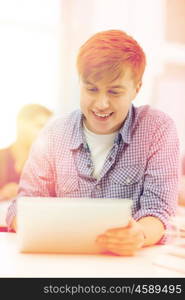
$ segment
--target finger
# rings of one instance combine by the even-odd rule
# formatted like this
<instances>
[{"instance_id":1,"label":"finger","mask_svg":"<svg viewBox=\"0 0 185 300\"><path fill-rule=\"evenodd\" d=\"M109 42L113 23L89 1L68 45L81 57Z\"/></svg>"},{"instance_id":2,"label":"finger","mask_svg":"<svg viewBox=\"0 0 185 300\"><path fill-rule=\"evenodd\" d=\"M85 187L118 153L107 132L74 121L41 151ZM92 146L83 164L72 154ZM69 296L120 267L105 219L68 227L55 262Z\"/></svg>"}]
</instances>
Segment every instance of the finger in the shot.
<instances>
[{"instance_id":1,"label":"finger","mask_svg":"<svg viewBox=\"0 0 185 300\"><path fill-rule=\"evenodd\" d=\"M115 232L107 233L107 231L104 235L108 238L111 238L116 239L121 242L122 241L129 240L127 239L131 240L136 238L138 234L138 232L137 232L132 229L126 229L122 228L122 230Z\"/></svg>"},{"instance_id":2,"label":"finger","mask_svg":"<svg viewBox=\"0 0 185 300\"><path fill-rule=\"evenodd\" d=\"M139 241L141 240L133 239L133 238L128 236L124 239L125 238L118 238L103 236L104 237L100 238L100 241L113 244L121 245L130 244L134 244L138 242Z\"/></svg>"},{"instance_id":3,"label":"finger","mask_svg":"<svg viewBox=\"0 0 185 300\"><path fill-rule=\"evenodd\" d=\"M128 241L128 240L124 242L120 242L116 240L110 239L108 239L103 236L95 241L102 247L107 248L114 247L122 249L139 249L143 246L144 242L142 238L142 240L134 240Z\"/></svg>"},{"instance_id":4,"label":"finger","mask_svg":"<svg viewBox=\"0 0 185 300\"><path fill-rule=\"evenodd\" d=\"M129 257L137 255L136 254L136 252L128 251L129 252L126 251L122 252L121 250L120 252L118 251L110 250L108 251L114 255L121 256L128 256Z\"/></svg>"},{"instance_id":5,"label":"finger","mask_svg":"<svg viewBox=\"0 0 185 300\"><path fill-rule=\"evenodd\" d=\"M119 228L121 229L117 229L113 230L114 229L109 230L104 233L105 236L110 237L121 239L123 239L128 235L129 231L128 229L124 228Z\"/></svg>"},{"instance_id":6,"label":"finger","mask_svg":"<svg viewBox=\"0 0 185 300\"><path fill-rule=\"evenodd\" d=\"M126 229L132 227L132 220L130 220L128 224L125 226L114 228L113 228L106 230L107 235L108 234L112 234L113 232L113 234L118 233L124 229Z\"/></svg>"},{"instance_id":7,"label":"finger","mask_svg":"<svg viewBox=\"0 0 185 300\"><path fill-rule=\"evenodd\" d=\"M138 242L133 240L121 242L115 239L106 238L105 236L101 236L96 239L96 242L102 246L107 247L107 246L120 247L120 248L124 247L131 248L131 247L133 248L137 248L138 246Z\"/></svg>"},{"instance_id":8,"label":"finger","mask_svg":"<svg viewBox=\"0 0 185 300\"><path fill-rule=\"evenodd\" d=\"M99 235L96 240L97 241L103 243L110 243L108 242L122 245L124 243L128 241L128 237L127 239L119 238L113 236L112 238L112 236L108 236L104 234L105 235ZM131 238L130 241L132 241Z\"/></svg>"},{"instance_id":9,"label":"finger","mask_svg":"<svg viewBox=\"0 0 185 300\"><path fill-rule=\"evenodd\" d=\"M126 234L123 230L122 235L123 236L110 235L104 234L97 237L98 240L102 242L108 242L118 244L125 244L129 243L133 244L142 243L144 242L144 235L139 232L129 231L131 232L126 231Z\"/></svg>"},{"instance_id":10,"label":"finger","mask_svg":"<svg viewBox=\"0 0 185 300\"><path fill-rule=\"evenodd\" d=\"M137 245L131 244L127 244L119 246L121 245L117 245L109 243L109 244L106 245L107 249L114 249L116 251L134 251L138 250L138 249Z\"/></svg>"},{"instance_id":11,"label":"finger","mask_svg":"<svg viewBox=\"0 0 185 300\"><path fill-rule=\"evenodd\" d=\"M130 243L124 244L109 242L105 242L107 241L103 242L99 241L97 243L102 247L107 248L114 247L112 248L125 249L138 249L142 248L143 244L143 242L139 243Z\"/></svg>"},{"instance_id":12,"label":"finger","mask_svg":"<svg viewBox=\"0 0 185 300\"><path fill-rule=\"evenodd\" d=\"M136 255L137 251L136 249L128 248L129 249L125 248L109 247L107 249L108 251L113 253L114 254L121 256L132 256Z\"/></svg>"},{"instance_id":13,"label":"finger","mask_svg":"<svg viewBox=\"0 0 185 300\"><path fill-rule=\"evenodd\" d=\"M117 241L138 240L143 240L144 238L143 230L142 232L141 229L135 226L134 227L125 229L125 228L120 229L119 231L111 232L105 232L104 235L108 238L113 238L119 240Z\"/></svg>"},{"instance_id":14,"label":"finger","mask_svg":"<svg viewBox=\"0 0 185 300\"><path fill-rule=\"evenodd\" d=\"M116 228L113 228L106 230L104 234L108 236L113 236L122 237L124 234L125 236L129 233L132 232L133 228L134 224L135 226L135 222L132 218L127 225L128 226Z\"/></svg>"}]
</instances>

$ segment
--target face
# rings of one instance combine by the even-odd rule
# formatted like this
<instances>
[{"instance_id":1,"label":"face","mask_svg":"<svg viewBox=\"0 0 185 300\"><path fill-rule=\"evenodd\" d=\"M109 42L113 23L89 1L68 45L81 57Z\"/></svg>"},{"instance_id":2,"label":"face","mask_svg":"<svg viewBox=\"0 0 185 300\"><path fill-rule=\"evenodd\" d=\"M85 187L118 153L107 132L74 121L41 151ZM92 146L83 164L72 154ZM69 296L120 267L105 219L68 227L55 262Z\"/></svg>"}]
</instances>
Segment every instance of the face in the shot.
<instances>
[{"instance_id":1,"label":"face","mask_svg":"<svg viewBox=\"0 0 185 300\"><path fill-rule=\"evenodd\" d=\"M19 125L19 136L21 136L21 138L25 145L30 146L32 146L31 145L37 137L40 131L45 125L47 122L49 118L49 116L45 114L39 114L32 119L34 120L20 120Z\"/></svg>"},{"instance_id":2,"label":"face","mask_svg":"<svg viewBox=\"0 0 185 300\"><path fill-rule=\"evenodd\" d=\"M88 81L80 80L80 89L81 93L80 100L80 105L83 115L84 113L85 124L87 128L95 133L100 134L109 134L114 132L118 130L122 125L127 115L132 101L135 97L140 88L141 84L140 82L136 84L131 73L130 68L127 68L125 72L121 77L110 83L105 82L102 80L96 83Z\"/></svg>"}]
</instances>

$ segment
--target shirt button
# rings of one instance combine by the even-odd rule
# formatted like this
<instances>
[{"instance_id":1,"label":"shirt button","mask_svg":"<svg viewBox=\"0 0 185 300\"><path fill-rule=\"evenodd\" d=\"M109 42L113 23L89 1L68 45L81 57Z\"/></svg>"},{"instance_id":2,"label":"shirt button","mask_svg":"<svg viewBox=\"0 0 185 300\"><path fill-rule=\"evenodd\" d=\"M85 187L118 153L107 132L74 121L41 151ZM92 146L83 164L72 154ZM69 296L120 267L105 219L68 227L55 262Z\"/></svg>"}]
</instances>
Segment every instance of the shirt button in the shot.
<instances>
[{"instance_id":1,"label":"shirt button","mask_svg":"<svg viewBox=\"0 0 185 300\"><path fill-rule=\"evenodd\" d=\"M99 190L102 188L100 187L102 186L98 185L95 187Z\"/></svg>"},{"instance_id":2,"label":"shirt button","mask_svg":"<svg viewBox=\"0 0 185 300\"><path fill-rule=\"evenodd\" d=\"M89 164L87 164L87 168L90 168L92 166Z\"/></svg>"},{"instance_id":3,"label":"shirt button","mask_svg":"<svg viewBox=\"0 0 185 300\"><path fill-rule=\"evenodd\" d=\"M109 160L110 163L112 161L112 157L110 157Z\"/></svg>"},{"instance_id":4,"label":"shirt button","mask_svg":"<svg viewBox=\"0 0 185 300\"><path fill-rule=\"evenodd\" d=\"M131 180L130 179L128 176L126 179L126 184L129 184Z\"/></svg>"}]
</instances>

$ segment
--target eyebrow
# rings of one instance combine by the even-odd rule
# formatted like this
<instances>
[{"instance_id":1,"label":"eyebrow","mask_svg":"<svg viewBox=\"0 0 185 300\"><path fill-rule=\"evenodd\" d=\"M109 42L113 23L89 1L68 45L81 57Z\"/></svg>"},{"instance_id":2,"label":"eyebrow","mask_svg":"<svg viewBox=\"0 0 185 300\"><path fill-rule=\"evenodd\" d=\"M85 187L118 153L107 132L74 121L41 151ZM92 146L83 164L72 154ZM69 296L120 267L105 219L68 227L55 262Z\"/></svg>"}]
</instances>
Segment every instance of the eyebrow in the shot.
<instances>
[{"instance_id":1,"label":"eyebrow","mask_svg":"<svg viewBox=\"0 0 185 300\"><path fill-rule=\"evenodd\" d=\"M83 80L83 81L85 84L94 85L93 83L89 82L90 81Z\"/></svg>"},{"instance_id":2,"label":"eyebrow","mask_svg":"<svg viewBox=\"0 0 185 300\"><path fill-rule=\"evenodd\" d=\"M126 89L126 87L122 85L116 85L108 87L110 89ZM89 80L84 80L83 82L88 85L92 85L95 86L95 84L91 82L87 81Z\"/></svg>"},{"instance_id":3,"label":"eyebrow","mask_svg":"<svg viewBox=\"0 0 185 300\"><path fill-rule=\"evenodd\" d=\"M125 87L121 85L114 85L116 86L111 86L109 87L110 89L114 88L117 89L115 88L120 89L125 89Z\"/></svg>"}]
</instances>

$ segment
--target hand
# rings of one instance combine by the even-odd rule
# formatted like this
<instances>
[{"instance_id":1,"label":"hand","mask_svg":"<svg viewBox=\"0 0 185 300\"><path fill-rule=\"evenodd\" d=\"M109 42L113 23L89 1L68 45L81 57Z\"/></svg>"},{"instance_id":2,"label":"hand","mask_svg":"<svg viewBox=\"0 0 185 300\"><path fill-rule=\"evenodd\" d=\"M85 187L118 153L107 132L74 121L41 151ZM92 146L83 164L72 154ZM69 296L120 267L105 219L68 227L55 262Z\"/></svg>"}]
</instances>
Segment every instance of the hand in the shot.
<instances>
[{"instance_id":1,"label":"hand","mask_svg":"<svg viewBox=\"0 0 185 300\"><path fill-rule=\"evenodd\" d=\"M18 184L13 182L9 183L4 186L0 189L0 196L1 200L8 200L15 197L17 194L18 188Z\"/></svg>"},{"instance_id":2,"label":"hand","mask_svg":"<svg viewBox=\"0 0 185 300\"><path fill-rule=\"evenodd\" d=\"M180 179L179 189L178 198L178 204L182 206L185 206L185 176L181 176L183 177Z\"/></svg>"},{"instance_id":3,"label":"hand","mask_svg":"<svg viewBox=\"0 0 185 300\"><path fill-rule=\"evenodd\" d=\"M113 253L117 255L124 256L133 256L139 248L140 249L144 244L145 238L142 225L134 220L132 219L126 227L120 228L116 228L107 230L104 234L98 236L96 241L103 249Z\"/></svg>"},{"instance_id":4,"label":"hand","mask_svg":"<svg viewBox=\"0 0 185 300\"><path fill-rule=\"evenodd\" d=\"M15 216L12 222L12 226L11 224L12 229L16 232L17 228L17 220Z\"/></svg>"},{"instance_id":5,"label":"hand","mask_svg":"<svg viewBox=\"0 0 185 300\"><path fill-rule=\"evenodd\" d=\"M183 206L185 206L185 196L179 193L178 200L178 205Z\"/></svg>"}]
</instances>

